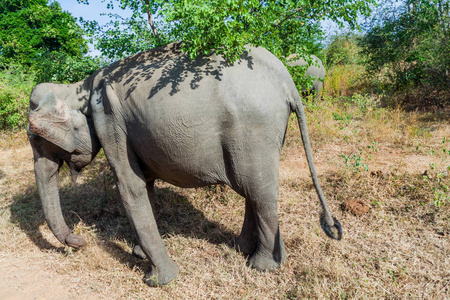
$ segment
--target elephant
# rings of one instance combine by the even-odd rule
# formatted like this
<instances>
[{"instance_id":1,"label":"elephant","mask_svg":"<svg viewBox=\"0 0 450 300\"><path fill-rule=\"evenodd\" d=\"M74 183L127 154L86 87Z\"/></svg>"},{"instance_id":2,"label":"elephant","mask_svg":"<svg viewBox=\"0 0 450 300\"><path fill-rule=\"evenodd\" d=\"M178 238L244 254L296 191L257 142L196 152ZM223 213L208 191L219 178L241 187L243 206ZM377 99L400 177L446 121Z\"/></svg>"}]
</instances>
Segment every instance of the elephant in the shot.
<instances>
[{"instance_id":1,"label":"elephant","mask_svg":"<svg viewBox=\"0 0 450 300\"><path fill-rule=\"evenodd\" d=\"M291 67L298 66L308 66L305 73L305 79L309 76L313 77L314 79L313 83L309 91L314 91L316 95L315 102L317 103L318 100L320 100L322 88L323 88L323 81L325 77L326 72L322 62L318 57L314 55L310 55L311 63L307 62L302 58L296 59L297 54L291 54L287 59L287 65ZM303 92L308 92L308 90L304 88Z\"/></svg>"},{"instance_id":2,"label":"elephant","mask_svg":"<svg viewBox=\"0 0 450 300\"><path fill-rule=\"evenodd\" d=\"M277 269L286 259L286 251L280 233L277 209L280 153L291 112L296 113L313 182L322 206L321 225L327 235L335 239L342 239L342 226L331 215L320 187L313 161L301 99L287 70L281 61L264 48L251 46L234 65L215 53L201 55L192 60L182 50L182 45L178 42L136 54L103 67L84 80L73 84L42 83L35 86L30 97L29 125L27 131L33 152L36 183L47 224L60 243L76 248L86 244L80 235L73 234L65 222L61 210L58 187L58 170L64 162L69 166L73 181L80 171L90 163L102 147L115 176L122 204L142 250L149 260L150 268L143 280L150 286L160 286L169 283L179 272L178 266L168 255L157 227L152 206L155 179L159 179L180 187L188 188L225 183L245 199L245 214L241 234L235 238L235 248L249 257L247 265L260 270Z\"/></svg>"}]
</instances>

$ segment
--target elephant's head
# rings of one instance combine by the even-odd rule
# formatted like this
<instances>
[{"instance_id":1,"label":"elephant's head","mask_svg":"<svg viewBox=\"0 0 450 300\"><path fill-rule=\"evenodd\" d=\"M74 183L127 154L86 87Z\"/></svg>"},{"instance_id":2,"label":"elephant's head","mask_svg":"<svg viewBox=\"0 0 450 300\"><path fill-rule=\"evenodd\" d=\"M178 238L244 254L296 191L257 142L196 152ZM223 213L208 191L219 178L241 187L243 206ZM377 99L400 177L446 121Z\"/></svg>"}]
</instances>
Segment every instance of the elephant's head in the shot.
<instances>
[{"instance_id":1,"label":"elephant's head","mask_svg":"<svg viewBox=\"0 0 450 300\"><path fill-rule=\"evenodd\" d=\"M84 240L70 231L63 218L60 205L58 185L58 171L65 161L70 168L74 182L81 169L89 164L99 151L100 144L96 136L92 121L88 114L88 105L89 89L84 89L82 84L67 85L49 84L40 84L34 88L30 98L30 105L28 135L34 154L34 165L37 187L44 211L46 220L51 230L61 243L74 247L84 246Z\"/></svg>"}]
</instances>

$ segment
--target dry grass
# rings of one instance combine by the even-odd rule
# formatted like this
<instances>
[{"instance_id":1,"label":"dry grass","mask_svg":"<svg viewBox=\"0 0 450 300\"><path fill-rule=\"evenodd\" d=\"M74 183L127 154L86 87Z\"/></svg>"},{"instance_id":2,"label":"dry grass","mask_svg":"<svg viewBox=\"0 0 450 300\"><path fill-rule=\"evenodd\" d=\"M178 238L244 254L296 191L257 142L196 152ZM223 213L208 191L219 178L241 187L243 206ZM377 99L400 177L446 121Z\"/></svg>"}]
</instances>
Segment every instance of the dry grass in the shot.
<instances>
[{"instance_id":1,"label":"dry grass","mask_svg":"<svg viewBox=\"0 0 450 300\"><path fill-rule=\"evenodd\" d=\"M67 169L63 169L60 184L63 210L68 223L88 241L87 247L75 252L61 246L50 232L44 220L34 182L31 150L27 144L24 131L13 135L3 134L0 138L0 262L4 271L0 275L0 299L46 298L51 299L289 299L303 298L324 299L366 299L371 298L402 299L410 298L441 299L450 298L450 193L444 190L450 181L444 170L450 163L448 154L444 156L442 138L450 136L448 117L434 119L434 116L337 102L329 99L326 103L306 109L319 175L331 210L344 227L344 239L339 242L331 240L323 233L318 222L320 209L308 172L296 122L292 118L282 155L280 174L279 212L281 229L288 253L286 265L274 272L259 272L246 267L246 258L232 249L233 238L239 233L243 221L244 201L229 188L223 186L194 189L182 189L157 181L156 200L158 225L169 254L180 266L180 274L174 281L161 288L149 288L141 281L149 264L130 255L135 239L119 202L114 180L103 154L83 173L77 187L72 187ZM360 199L370 207L370 211L361 217L341 209L342 202L350 199ZM367 172L354 159L345 162L343 155L349 157L355 153L368 168ZM448 198L436 197L439 190ZM434 163L434 169L430 170L429 163ZM423 176L425 169L430 176Z\"/></svg>"}]
</instances>

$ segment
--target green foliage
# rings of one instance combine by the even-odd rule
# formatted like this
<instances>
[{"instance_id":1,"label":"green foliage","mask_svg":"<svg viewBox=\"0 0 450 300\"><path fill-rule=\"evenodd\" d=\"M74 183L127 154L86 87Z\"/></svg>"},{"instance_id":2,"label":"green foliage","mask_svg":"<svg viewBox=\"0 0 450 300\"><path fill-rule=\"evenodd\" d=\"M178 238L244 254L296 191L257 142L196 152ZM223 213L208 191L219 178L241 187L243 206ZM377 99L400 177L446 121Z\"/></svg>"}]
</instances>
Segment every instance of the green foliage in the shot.
<instances>
[{"instance_id":1,"label":"green foliage","mask_svg":"<svg viewBox=\"0 0 450 300\"><path fill-rule=\"evenodd\" d=\"M319 22L326 17L341 24L346 23L355 28L358 12L365 15L369 14L369 5L374 1L354 0L342 0L336 1L314 0L299 1L287 0L279 2L268 1L218 0L207 1L193 0L173 0L169 1L157 0L110 0L109 5L113 6L116 2L123 8L127 7L132 9L134 13L130 23L131 27L136 23L136 29L130 28L129 32L120 29L120 22L113 24L114 30L109 31L109 36L101 33L102 41L99 46L102 51L111 57L125 55L127 51L114 51L112 45L121 48L142 36L147 42L142 47L137 43L136 47L126 48L134 51L175 40L182 40L184 49L192 57L202 54L207 54L214 51L225 56L233 63L248 45L263 46L279 57L286 57L293 52L302 55L314 52L320 48L318 42L322 35ZM96 31L95 23L88 23L92 33ZM142 14L148 15L148 22L144 24ZM157 22L153 21L152 15L158 15ZM147 32L152 32L155 38L150 38ZM123 40L124 36L131 37ZM139 30L143 34L136 34Z\"/></svg>"},{"instance_id":2,"label":"green foliage","mask_svg":"<svg viewBox=\"0 0 450 300\"><path fill-rule=\"evenodd\" d=\"M88 51L87 41L83 39L83 30L76 22L75 18L68 13L63 11L57 2L47 4L47 0L5 0L0 5L0 65L7 66L14 63L29 67L36 73L36 83L50 81L68 83L78 81L93 73L100 65L100 61L83 55Z\"/></svg>"},{"instance_id":3,"label":"green foliage","mask_svg":"<svg viewBox=\"0 0 450 300\"><path fill-rule=\"evenodd\" d=\"M434 190L434 198L433 200L436 207L438 207L448 204L446 203L450 203L450 197L449 188L446 184L442 184L441 187L442 188L435 187Z\"/></svg>"},{"instance_id":4,"label":"green foliage","mask_svg":"<svg viewBox=\"0 0 450 300\"><path fill-rule=\"evenodd\" d=\"M37 5L44 6L46 5L48 1L46 0L4 0L0 2L0 14L5 14L13 12L16 12L22 9L27 6L32 5Z\"/></svg>"},{"instance_id":5,"label":"green foliage","mask_svg":"<svg viewBox=\"0 0 450 300\"><path fill-rule=\"evenodd\" d=\"M298 91L304 91L304 90L308 91L312 88L314 81L316 78L312 76L308 75L309 76L305 77L305 73L307 70L309 65L313 63L314 62L308 62L309 64L306 65L300 66L293 66L285 65L288 70L295 84Z\"/></svg>"},{"instance_id":6,"label":"green foliage","mask_svg":"<svg viewBox=\"0 0 450 300\"><path fill-rule=\"evenodd\" d=\"M361 95L372 92L377 88L376 81L366 75L365 64L365 57L360 46L361 35L355 34L351 32L347 32L330 37L330 42L324 50L325 58L324 62L326 67L325 89L328 95L352 97L357 92L356 97L361 97ZM367 97L365 96L359 99L364 101ZM359 100L355 98L354 100Z\"/></svg>"},{"instance_id":7,"label":"green foliage","mask_svg":"<svg viewBox=\"0 0 450 300\"><path fill-rule=\"evenodd\" d=\"M10 65L0 72L0 130L6 129L25 128L27 121L26 113L28 112L29 96L34 85L34 75L25 73L23 68L19 65Z\"/></svg>"},{"instance_id":8,"label":"green foliage","mask_svg":"<svg viewBox=\"0 0 450 300\"><path fill-rule=\"evenodd\" d=\"M143 51L147 50L160 45L154 36L145 25L145 21L138 22L127 20L115 20L104 26L100 26L92 24L93 33L98 32L96 39L96 48L101 51L103 55L113 60L116 60Z\"/></svg>"},{"instance_id":9,"label":"green foliage","mask_svg":"<svg viewBox=\"0 0 450 300\"><path fill-rule=\"evenodd\" d=\"M337 20L342 17L351 24L355 25L357 11L368 12L367 2L359 1L284 1L280 2L260 1L231 1L217 0L207 8L203 1L196 0L186 5L184 1L176 1L169 15L169 20L178 21L182 40L186 41L186 49L194 56L202 51L207 52L212 49L219 53L223 54L233 62L246 44L265 47L278 56L287 56L292 53L304 54L312 50L305 48L310 44L305 41L311 38L317 38L319 26L318 22L326 16L331 19ZM192 16L198 6L202 6L205 13L196 18ZM193 29L188 31L182 30L185 28Z\"/></svg>"},{"instance_id":10,"label":"green foliage","mask_svg":"<svg viewBox=\"0 0 450 300\"><path fill-rule=\"evenodd\" d=\"M73 83L84 79L99 69L102 64L99 59L86 56L78 58L63 53L53 52L41 55L39 61L38 59L33 67L36 71L36 83L45 82Z\"/></svg>"},{"instance_id":11,"label":"green foliage","mask_svg":"<svg viewBox=\"0 0 450 300\"><path fill-rule=\"evenodd\" d=\"M360 149L360 153L358 154L354 153L348 156L344 154L342 154L342 156L347 167L351 169L354 173L360 172L361 170L368 171L369 169L367 164L363 162L364 158L363 159L364 151Z\"/></svg>"},{"instance_id":12,"label":"green foliage","mask_svg":"<svg viewBox=\"0 0 450 300\"><path fill-rule=\"evenodd\" d=\"M153 31L149 23L145 18L146 6L143 6L141 2L121 1L120 6L124 8L129 7L135 12L130 18L124 18L116 14L108 14L111 20L110 22L104 25L99 25L97 21L80 19L81 23L84 24L84 28L90 37L91 42L95 42L95 47L102 52L102 55L112 60L117 60L124 57L159 46L164 45L175 40L169 38L166 32L168 31L167 26L164 22L159 21L155 23L158 28L157 36ZM114 4L112 0L108 5L109 8L113 8ZM86 1L82 3L88 4Z\"/></svg>"},{"instance_id":13,"label":"green foliage","mask_svg":"<svg viewBox=\"0 0 450 300\"><path fill-rule=\"evenodd\" d=\"M331 37L331 41L326 48L325 53L326 59L326 63L327 67L338 65L358 64L362 63L361 48L358 43L361 38L361 36L350 33L345 33Z\"/></svg>"},{"instance_id":14,"label":"green foliage","mask_svg":"<svg viewBox=\"0 0 450 300\"><path fill-rule=\"evenodd\" d=\"M450 170L450 149L447 148L447 142L449 142L448 138L444 137L441 142L443 148L436 152L433 148L430 152L430 155L434 157L435 159L436 160L429 164L431 172L435 173L436 177L440 177L443 175L447 176L447 174Z\"/></svg>"},{"instance_id":15,"label":"green foliage","mask_svg":"<svg viewBox=\"0 0 450 300\"><path fill-rule=\"evenodd\" d=\"M378 152L377 146L377 142L373 141L375 142L372 142L372 144L367 146L366 148L368 149L372 149L373 152L376 153Z\"/></svg>"},{"instance_id":16,"label":"green foliage","mask_svg":"<svg viewBox=\"0 0 450 300\"><path fill-rule=\"evenodd\" d=\"M76 24L76 20L68 13L63 11L57 2L53 2L47 5L47 1L37 0L4 0L0 8L0 62L6 63L15 62L28 65L33 65L42 54L51 52L64 53L76 57L80 57L88 50L86 41L82 38L83 32L80 26Z\"/></svg>"},{"instance_id":17,"label":"green foliage","mask_svg":"<svg viewBox=\"0 0 450 300\"><path fill-rule=\"evenodd\" d=\"M354 93L351 98L351 101L359 108L363 115L365 115L374 108L378 106L379 104L379 99L376 97L370 96L372 95L364 94Z\"/></svg>"},{"instance_id":18,"label":"green foliage","mask_svg":"<svg viewBox=\"0 0 450 300\"><path fill-rule=\"evenodd\" d=\"M423 91L424 99L429 98L429 94L447 93L450 88L450 38L450 0L406 0L394 7L383 7L373 20L367 33L361 41L361 45L367 57L367 69L374 76L381 74L385 76L386 87L392 86L394 91L400 91L418 89ZM450 96L448 94L441 104L450 100ZM425 101L420 105L428 105ZM430 104L439 104L435 102Z\"/></svg>"},{"instance_id":19,"label":"green foliage","mask_svg":"<svg viewBox=\"0 0 450 300\"><path fill-rule=\"evenodd\" d=\"M340 129L341 129L345 128L343 127L349 125L352 119L353 118L351 114L347 113L343 113L342 115L337 113L338 112L332 112L333 119L336 121L339 121L340 125L341 123Z\"/></svg>"},{"instance_id":20,"label":"green foliage","mask_svg":"<svg viewBox=\"0 0 450 300\"><path fill-rule=\"evenodd\" d=\"M437 151L434 149L431 150L429 154L433 157L433 161L429 165L430 169L425 171L423 178L430 186L433 191L433 201L436 207L440 207L450 202L450 189L448 183L448 178L450 170L450 150L447 144L450 140L446 137L443 137L441 143L441 148ZM416 149L417 151L419 146L418 145Z\"/></svg>"}]
</instances>

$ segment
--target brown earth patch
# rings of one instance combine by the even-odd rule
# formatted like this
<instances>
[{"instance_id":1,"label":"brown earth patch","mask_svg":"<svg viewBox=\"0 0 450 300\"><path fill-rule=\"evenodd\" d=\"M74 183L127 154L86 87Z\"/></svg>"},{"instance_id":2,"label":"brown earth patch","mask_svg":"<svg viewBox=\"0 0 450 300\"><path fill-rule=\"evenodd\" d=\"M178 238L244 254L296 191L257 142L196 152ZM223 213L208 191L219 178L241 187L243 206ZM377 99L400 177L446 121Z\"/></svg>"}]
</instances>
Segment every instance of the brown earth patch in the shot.
<instances>
[{"instance_id":1,"label":"brown earth patch","mask_svg":"<svg viewBox=\"0 0 450 300\"><path fill-rule=\"evenodd\" d=\"M369 207L363 200L359 199L352 199L345 201L342 205L342 210L350 212L358 216L361 216L366 213L369 212Z\"/></svg>"}]
</instances>

